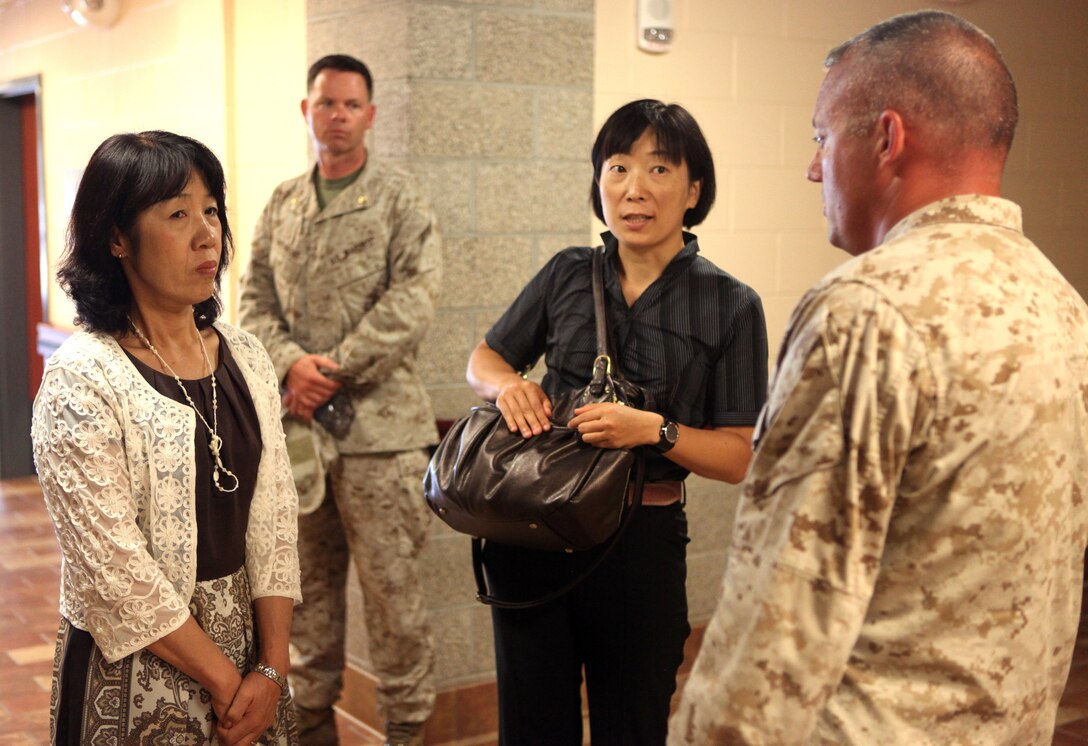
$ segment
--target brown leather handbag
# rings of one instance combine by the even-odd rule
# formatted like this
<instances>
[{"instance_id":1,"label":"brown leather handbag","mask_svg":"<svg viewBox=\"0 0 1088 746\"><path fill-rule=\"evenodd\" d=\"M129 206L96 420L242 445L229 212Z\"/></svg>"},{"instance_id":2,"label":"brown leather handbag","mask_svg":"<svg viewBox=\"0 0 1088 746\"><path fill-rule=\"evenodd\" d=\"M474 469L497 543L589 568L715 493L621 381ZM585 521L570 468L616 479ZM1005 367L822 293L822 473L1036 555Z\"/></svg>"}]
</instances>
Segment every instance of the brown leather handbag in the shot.
<instances>
[{"instance_id":1,"label":"brown leather handbag","mask_svg":"<svg viewBox=\"0 0 1088 746\"><path fill-rule=\"evenodd\" d=\"M562 595L592 570L616 542L642 498L643 459L632 450L599 448L582 442L578 432L566 426L575 408L591 402L616 402L641 408L652 408L652 395L626 380L614 369L608 349L603 283L603 248L593 252L593 288L598 349L589 385L554 397L551 430L527 439L517 432L510 432L498 408L492 404L478 405L451 427L433 455L424 479L424 494L432 510L453 529L474 536L474 556L480 601L508 608L535 606ZM528 548L561 551L588 550L613 540L592 565L572 583L535 602L507 603L494 598L487 590L479 558L482 539Z\"/></svg>"}]
</instances>

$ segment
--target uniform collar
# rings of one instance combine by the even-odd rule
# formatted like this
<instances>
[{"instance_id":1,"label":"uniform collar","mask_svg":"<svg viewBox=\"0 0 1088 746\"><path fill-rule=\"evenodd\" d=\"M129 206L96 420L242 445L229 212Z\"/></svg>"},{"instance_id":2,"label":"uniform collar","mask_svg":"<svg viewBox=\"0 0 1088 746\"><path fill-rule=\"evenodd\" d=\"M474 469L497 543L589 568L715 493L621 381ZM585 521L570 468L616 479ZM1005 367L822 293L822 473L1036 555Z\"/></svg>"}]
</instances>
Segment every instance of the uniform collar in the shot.
<instances>
[{"instance_id":1,"label":"uniform collar","mask_svg":"<svg viewBox=\"0 0 1088 746\"><path fill-rule=\"evenodd\" d=\"M367 208L371 205L370 186L371 178L374 173L373 156L369 155L358 177L321 210L317 200L315 180L319 177L316 163L311 171L308 181L308 200L317 220L322 220Z\"/></svg>"},{"instance_id":2,"label":"uniform collar","mask_svg":"<svg viewBox=\"0 0 1088 746\"><path fill-rule=\"evenodd\" d=\"M967 223L989 225L1022 233L1022 211L1019 205L1003 198L973 194L948 197L931 203L911 213L899 221L886 235L882 243L886 244L913 229L941 223Z\"/></svg>"}]
</instances>

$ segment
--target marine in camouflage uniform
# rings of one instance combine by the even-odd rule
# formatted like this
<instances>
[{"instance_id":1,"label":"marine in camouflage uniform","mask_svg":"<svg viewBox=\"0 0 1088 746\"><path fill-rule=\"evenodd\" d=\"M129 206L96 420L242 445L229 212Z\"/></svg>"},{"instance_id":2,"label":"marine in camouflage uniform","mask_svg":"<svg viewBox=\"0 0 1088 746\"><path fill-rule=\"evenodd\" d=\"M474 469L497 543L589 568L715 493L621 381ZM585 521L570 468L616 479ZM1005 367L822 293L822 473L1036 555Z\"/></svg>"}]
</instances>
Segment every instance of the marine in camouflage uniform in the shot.
<instances>
[{"instance_id":1,"label":"marine in camouflage uniform","mask_svg":"<svg viewBox=\"0 0 1088 746\"><path fill-rule=\"evenodd\" d=\"M301 654L289 675L302 729L324 724L323 733L333 732L330 709L340 696L344 663L345 587L349 557L354 559L362 589L371 660L378 679L378 703L388 722L420 725L433 709L433 644L425 613L418 558L431 516L421 496L421 479L427 463L426 447L438 441L434 416L417 368L417 350L434 313L440 278L440 244L432 212L406 173L369 157L360 175L322 208L315 190L316 169L277 187L256 227L251 263L243 282L240 321L266 345L281 380L302 356L317 353L340 363L337 374L356 411L348 434L335 440L335 459L327 465L329 492L314 512L300 516L299 550L304 601L295 616L291 640ZM327 444L332 437L318 429Z\"/></svg>"},{"instance_id":2,"label":"marine in camouflage uniform","mask_svg":"<svg viewBox=\"0 0 1088 746\"><path fill-rule=\"evenodd\" d=\"M1049 746L1077 634L1088 514L1088 410L1088 307L1022 231L1020 207L996 196L954 195L921 206L876 233L878 248L854 241L857 207L836 213L842 194L861 187L867 159L882 151L867 140L838 140L846 126L835 114L849 109L836 87L862 63L849 52L831 65L814 120L821 148L809 176L823 182L833 242L859 255L832 272L804 296L791 318L756 437L758 448L743 488L720 602L670 728L669 744L797 744ZM901 134L886 129L886 153L899 149ZM918 23L938 39L944 25Z\"/></svg>"}]
</instances>

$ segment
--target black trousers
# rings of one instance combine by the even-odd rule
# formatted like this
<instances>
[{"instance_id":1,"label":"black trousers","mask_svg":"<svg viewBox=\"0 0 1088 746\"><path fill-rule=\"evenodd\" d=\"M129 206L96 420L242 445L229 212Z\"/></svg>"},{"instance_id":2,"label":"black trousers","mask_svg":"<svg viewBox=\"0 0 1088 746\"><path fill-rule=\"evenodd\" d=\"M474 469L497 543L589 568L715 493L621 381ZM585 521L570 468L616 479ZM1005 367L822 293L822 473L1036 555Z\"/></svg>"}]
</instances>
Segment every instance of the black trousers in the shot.
<instances>
[{"instance_id":1,"label":"black trousers","mask_svg":"<svg viewBox=\"0 0 1088 746\"><path fill-rule=\"evenodd\" d=\"M686 572L687 519L680 503L665 507L644 507L636 514L618 546L591 576L567 595L540 608L524 610L492 609L498 682L500 746L580 746L583 742L581 686L584 667L592 746L662 746L666 739L669 707L690 626L687 619ZM592 560L592 553L569 554L521 549L491 543L485 547L483 559L493 589L500 598L515 600L530 598L557 587Z\"/></svg>"}]
</instances>

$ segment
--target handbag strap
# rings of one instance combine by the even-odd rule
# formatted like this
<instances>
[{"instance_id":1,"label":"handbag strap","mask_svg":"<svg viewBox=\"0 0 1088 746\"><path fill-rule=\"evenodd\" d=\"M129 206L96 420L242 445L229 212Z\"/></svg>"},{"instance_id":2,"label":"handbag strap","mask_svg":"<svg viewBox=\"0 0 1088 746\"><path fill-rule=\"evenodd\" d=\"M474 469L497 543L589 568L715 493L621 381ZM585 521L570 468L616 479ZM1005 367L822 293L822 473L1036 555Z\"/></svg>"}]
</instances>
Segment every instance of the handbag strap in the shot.
<instances>
[{"instance_id":1,"label":"handbag strap","mask_svg":"<svg viewBox=\"0 0 1088 746\"><path fill-rule=\"evenodd\" d=\"M594 395L599 395L604 389L607 377L612 374L612 365L608 347L607 315L605 303L603 273L604 253L604 246L592 251L592 288L596 333L596 356L594 361L590 389Z\"/></svg>"},{"instance_id":2,"label":"handbag strap","mask_svg":"<svg viewBox=\"0 0 1088 746\"><path fill-rule=\"evenodd\" d=\"M484 540L477 537L472 537L472 560L477 589L477 600L487 605L505 609L527 609L541 606L551 602L565 595L581 583L600 566L618 544L636 511L642 503L645 474L645 466L643 457L636 456L635 473L635 485L631 502L625 506L619 526L613 535L599 551L597 557L573 578L561 587L542 596L530 600L517 602L503 600L496 597L488 585L482 559Z\"/></svg>"},{"instance_id":3,"label":"handbag strap","mask_svg":"<svg viewBox=\"0 0 1088 746\"><path fill-rule=\"evenodd\" d=\"M604 261L604 246L594 250L592 254L592 285L596 332L597 356L609 356L608 345L607 320L604 293L603 266Z\"/></svg>"},{"instance_id":4,"label":"handbag strap","mask_svg":"<svg viewBox=\"0 0 1088 746\"><path fill-rule=\"evenodd\" d=\"M643 457L635 452L635 478L633 494L630 503L624 495L624 505L619 526L605 545L600 549L597 557L571 580L558 589L532 600L517 602L505 601L497 598L488 586L482 560L483 539L472 537L472 553L473 567L477 588L477 600L489 605L505 609L525 609L544 605L566 594L583 581L600 565L616 546L642 502L645 479L645 465ZM597 342L597 356L595 360L591 387L604 387L606 380L612 373L611 359L608 353L607 319L605 306L603 273L604 251L602 247L592 252L592 283Z\"/></svg>"}]
</instances>

